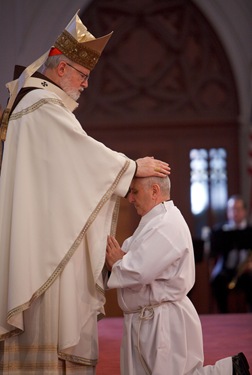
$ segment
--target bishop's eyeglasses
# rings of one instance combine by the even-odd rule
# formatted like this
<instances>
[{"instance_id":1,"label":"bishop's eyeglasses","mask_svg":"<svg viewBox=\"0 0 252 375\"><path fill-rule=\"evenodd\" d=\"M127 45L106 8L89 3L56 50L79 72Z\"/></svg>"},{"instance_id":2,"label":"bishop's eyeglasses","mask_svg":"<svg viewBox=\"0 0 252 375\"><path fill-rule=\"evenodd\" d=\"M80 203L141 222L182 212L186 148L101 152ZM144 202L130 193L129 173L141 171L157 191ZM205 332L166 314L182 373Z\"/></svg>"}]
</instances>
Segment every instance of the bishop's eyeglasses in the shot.
<instances>
[{"instance_id":1,"label":"bishop's eyeglasses","mask_svg":"<svg viewBox=\"0 0 252 375\"><path fill-rule=\"evenodd\" d=\"M80 75L82 80L82 83L87 82L89 79L89 75L86 74L82 72L70 64L66 62L66 65L70 66L72 68L77 71Z\"/></svg>"}]
</instances>

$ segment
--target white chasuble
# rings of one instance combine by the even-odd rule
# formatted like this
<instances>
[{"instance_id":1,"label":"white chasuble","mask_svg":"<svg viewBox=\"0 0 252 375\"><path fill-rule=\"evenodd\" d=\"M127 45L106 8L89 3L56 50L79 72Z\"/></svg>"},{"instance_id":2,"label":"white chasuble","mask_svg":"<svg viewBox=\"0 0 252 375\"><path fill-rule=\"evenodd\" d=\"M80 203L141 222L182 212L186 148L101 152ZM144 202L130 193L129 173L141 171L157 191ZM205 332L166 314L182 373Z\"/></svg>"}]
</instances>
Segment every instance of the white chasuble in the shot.
<instances>
[{"instance_id":1,"label":"white chasuble","mask_svg":"<svg viewBox=\"0 0 252 375\"><path fill-rule=\"evenodd\" d=\"M59 95L47 90L35 89L27 94L19 103L11 115L5 144L0 183L0 337L4 341L6 348L10 345L9 356L10 366L17 366L17 374L27 375L29 369L40 374L65 374L55 360L55 353L63 367L74 368L73 373L78 374L76 365L81 364L81 374L87 364L86 374L92 374L98 358L97 329L97 318L104 313L105 298L102 274L105 258L107 235L111 233L116 224L116 209L118 205L118 198L126 195L135 170L135 162L118 153L111 150L87 135L72 113L68 104ZM16 357L12 361L10 352L15 352L22 357L30 344L30 357L19 363ZM49 354L36 361L44 350ZM2 364L7 374L6 361L6 357ZM52 369L48 373L45 366ZM31 356L38 351L38 356ZM64 360L73 361L66 364Z\"/></svg>"}]
</instances>

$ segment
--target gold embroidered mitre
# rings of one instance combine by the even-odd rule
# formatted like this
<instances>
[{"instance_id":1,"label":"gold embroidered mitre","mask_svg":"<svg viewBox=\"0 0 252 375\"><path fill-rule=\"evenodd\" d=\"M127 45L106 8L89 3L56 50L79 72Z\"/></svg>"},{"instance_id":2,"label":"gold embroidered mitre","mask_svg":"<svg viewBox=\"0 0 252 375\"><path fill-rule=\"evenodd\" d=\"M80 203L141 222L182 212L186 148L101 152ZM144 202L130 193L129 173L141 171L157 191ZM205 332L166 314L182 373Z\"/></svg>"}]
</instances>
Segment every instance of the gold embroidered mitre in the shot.
<instances>
[{"instance_id":1,"label":"gold embroidered mitre","mask_svg":"<svg viewBox=\"0 0 252 375\"><path fill-rule=\"evenodd\" d=\"M93 70L100 57L102 52L110 38L113 32L99 38L95 38L87 29L80 19L77 13L76 13L63 32L59 36L55 42L54 47L71 60L84 67L90 70ZM49 55L59 54L52 49Z\"/></svg>"}]
</instances>

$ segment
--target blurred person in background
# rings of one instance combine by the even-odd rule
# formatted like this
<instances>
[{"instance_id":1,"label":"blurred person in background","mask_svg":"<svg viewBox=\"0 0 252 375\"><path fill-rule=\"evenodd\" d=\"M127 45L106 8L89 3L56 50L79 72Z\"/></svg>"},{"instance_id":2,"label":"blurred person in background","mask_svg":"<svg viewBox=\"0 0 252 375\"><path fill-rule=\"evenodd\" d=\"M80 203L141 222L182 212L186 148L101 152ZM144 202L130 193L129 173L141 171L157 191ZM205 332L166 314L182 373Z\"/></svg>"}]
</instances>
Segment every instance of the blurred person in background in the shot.
<instances>
[{"instance_id":1,"label":"blurred person in background","mask_svg":"<svg viewBox=\"0 0 252 375\"><path fill-rule=\"evenodd\" d=\"M210 280L213 294L217 304L219 313L228 313L228 297L229 291L235 288L239 289L244 293L246 300L248 312L252 312L252 227L248 224L246 204L240 195L233 195L228 199L226 212L227 218L226 223L214 227L211 232L210 237L210 257L215 262L210 276Z\"/></svg>"}]
</instances>

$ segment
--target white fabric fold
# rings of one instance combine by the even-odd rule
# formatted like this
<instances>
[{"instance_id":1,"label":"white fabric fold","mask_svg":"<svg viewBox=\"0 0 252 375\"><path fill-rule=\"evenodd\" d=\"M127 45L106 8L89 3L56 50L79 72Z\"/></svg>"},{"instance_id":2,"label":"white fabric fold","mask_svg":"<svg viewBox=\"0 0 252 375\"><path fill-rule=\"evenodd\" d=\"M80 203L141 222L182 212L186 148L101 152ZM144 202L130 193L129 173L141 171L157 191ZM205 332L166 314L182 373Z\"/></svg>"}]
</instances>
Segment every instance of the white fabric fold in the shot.
<instances>
[{"instance_id":1,"label":"white fabric fold","mask_svg":"<svg viewBox=\"0 0 252 375\"><path fill-rule=\"evenodd\" d=\"M112 150L87 135L62 98L54 92L48 91L48 85L45 89L36 89L26 95L19 103L11 115L6 139L0 185L0 335L9 335L17 329L25 331L23 316L26 310L32 311L34 302L47 293L55 282L59 282L59 295L54 296L55 302L59 307L59 331L56 345L63 357L73 356L97 361L97 346L96 323L98 315L104 313L103 305L105 301L102 274L105 259L106 241L107 236L115 226L113 219L114 211L118 198L126 195L135 170L135 162ZM49 307L45 309L49 315L44 317L49 325L51 320Z\"/></svg>"}]
</instances>

